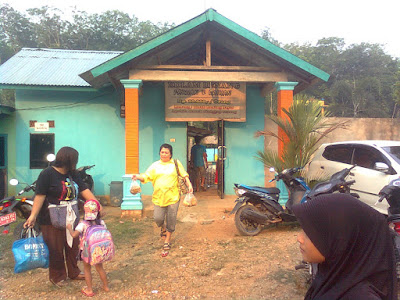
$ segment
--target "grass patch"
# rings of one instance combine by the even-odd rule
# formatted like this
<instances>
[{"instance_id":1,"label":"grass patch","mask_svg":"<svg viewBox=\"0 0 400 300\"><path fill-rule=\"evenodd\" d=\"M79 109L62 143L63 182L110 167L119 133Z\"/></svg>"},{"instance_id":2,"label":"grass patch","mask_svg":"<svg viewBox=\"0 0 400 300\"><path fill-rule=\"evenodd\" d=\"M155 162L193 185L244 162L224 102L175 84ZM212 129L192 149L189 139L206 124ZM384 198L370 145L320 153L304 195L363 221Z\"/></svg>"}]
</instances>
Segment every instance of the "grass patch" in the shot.
<instances>
[{"instance_id":1,"label":"grass patch","mask_svg":"<svg viewBox=\"0 0 400 300\"><path fill-rule=\"evenodd\" d=\"M4 278L9 276L13 274L14 266L14 257L12 251L12 245L14 241L13 232L18 223L25 221L22 219L18 218L17 221L11 224L9 230L10 233L6 235L1 234L0 237L0 277ZM0 227L0 232L3 232L4 227Z\"/></svg>"},{"instance_id":2,"label":"grass patch","mask_svg":"<svg viewBox=\"0 0 400 300\"><path fill-rule=\"evenodd\" d=\"M107 227L110 231L117 249L125 249L132 246L137 238L142 234L145 228L149 226L147 223L142 221L138 222L133 222L129 219L125 220L118 217L110 216L106 216L105 220ZM0 277L7 278L14 274L14 257L12 251L12 245L14 241L13 232L17 224L23 221L23 219L18 219L17 222L11 223L9 229L10 233L6 235L0 235ZM146 253L143 251L135 251L134 256L141 256ZM0 228L2 233L3 228Z\"/></svg>"}]
</instances>

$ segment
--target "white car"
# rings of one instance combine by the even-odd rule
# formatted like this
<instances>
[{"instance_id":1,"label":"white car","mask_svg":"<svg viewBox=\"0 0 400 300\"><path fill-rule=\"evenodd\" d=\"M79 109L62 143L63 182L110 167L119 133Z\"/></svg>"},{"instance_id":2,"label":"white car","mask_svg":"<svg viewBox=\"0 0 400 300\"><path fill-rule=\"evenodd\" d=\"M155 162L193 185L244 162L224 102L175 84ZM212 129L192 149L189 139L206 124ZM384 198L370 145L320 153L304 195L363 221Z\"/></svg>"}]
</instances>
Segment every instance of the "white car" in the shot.
<instances>
[{"instance_id":1,"label":"white car","mask_svg":"<svg viewBox=\"0 0 400 300\"><path fill-rule=\"evenodd\" d=\"M322 144L314 154L312 159L306 169L306 177L312 179L330 176L334 173L346 168L356 165L356 166L345 180L355 180L355 182L351 187L351 192L357 193L362 201L384 214L387 214L388 205L385 199L380 203L376 203L379 198L378 194L380 190L392 180L400 177L400 141L368 140L362 141L351 141Z\"/></svg>"}]
</instances>

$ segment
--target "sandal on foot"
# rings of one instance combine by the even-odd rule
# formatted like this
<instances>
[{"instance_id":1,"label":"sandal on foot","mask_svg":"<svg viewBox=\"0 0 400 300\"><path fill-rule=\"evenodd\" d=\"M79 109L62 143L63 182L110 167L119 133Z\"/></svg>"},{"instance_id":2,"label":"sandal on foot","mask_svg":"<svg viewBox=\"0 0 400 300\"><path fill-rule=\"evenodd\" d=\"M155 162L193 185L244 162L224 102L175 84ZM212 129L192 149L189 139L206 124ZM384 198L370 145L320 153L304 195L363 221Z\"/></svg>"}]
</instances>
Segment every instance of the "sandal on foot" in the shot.
<instances>
[{"instance_id":1,"label":"sandal on foot","mask_svg":"<svg viewBox=\"0 0 400 300\"><path fill-rule=\"evenodd\" d=\"M68 284L66 280L62 280L58 282L54 282L54 281L50 279L50 281L51 283L59 288L61 288L67 286Z\"/></svg>"},{"instance_id":2,"label":"sandal on foot","mask_svg":"<svg viewBox=\"0 0 400 300\"><path fill-rule=\"evenodd\" d=\"M169 252L168 251L164 251L164 249L161 254L162 257L164 257L168 256Z\"/></svg>"},{"instance_id":3,"label":"sandal on foot","mask_svg":"<svg viewBox=\"0 0 400 300\"><path fill-rule=\"evenodd\" d=\"M166 242L165 244L164 242L163 249L165 251L166 251L170 250L171 246L172 245L168 242Z\"/></svg>"},{"instance_id":4,"label":"sandal on foot","mask_svg":"<svg viewBox=\"0 0 400 300\"><path fill-rule=\"evenodd\" d=\"M83 272L82 272L78 274L79 275L74 278L71 279L74 280L85 280L85 277Z\"/></svg>"},{"instance_id":5,"label":"sandal on foot","mask_svg":"<svg viewBox=\"0 0 400 300\"><path fill-rule=\"evenodd\" d=\"M96 295L95 294L93 291L90 293L86 291L87 287L83 287L81 290L81 292L84 296L88 297L92 297Z\"/></svg>"},{"instance_id":6,"label":"sandal on foot","mask_svg":"<svg viewBox=\"0 0 400 300\"><path fill-rule=\"evenodd\" d=\"M162 237L166 237L166 229L162 227L161 226L161 231L160 236Z\"/></svg>"}]
</instances>

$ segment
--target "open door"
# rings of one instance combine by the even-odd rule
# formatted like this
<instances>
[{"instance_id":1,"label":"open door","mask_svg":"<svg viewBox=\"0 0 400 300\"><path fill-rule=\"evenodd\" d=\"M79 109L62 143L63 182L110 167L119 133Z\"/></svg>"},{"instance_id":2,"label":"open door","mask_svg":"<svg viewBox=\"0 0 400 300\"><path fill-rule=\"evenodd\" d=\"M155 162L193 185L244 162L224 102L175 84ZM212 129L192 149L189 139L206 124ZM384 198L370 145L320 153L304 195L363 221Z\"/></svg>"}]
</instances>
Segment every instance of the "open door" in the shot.
<instances>
[{"instance_id":1,"label":"open door","mask_svg":"<svg viewBox=\"0 0 400 300\"><path fill-rule=\"evenodd\" d=\"M222 120L218 121L218 159L217 163L218 181L218 194L221 199L225 198L224 197L224 162L226 158L226 152L224 130L224 122L225 121Z\"/></svg>"}]
</instances>

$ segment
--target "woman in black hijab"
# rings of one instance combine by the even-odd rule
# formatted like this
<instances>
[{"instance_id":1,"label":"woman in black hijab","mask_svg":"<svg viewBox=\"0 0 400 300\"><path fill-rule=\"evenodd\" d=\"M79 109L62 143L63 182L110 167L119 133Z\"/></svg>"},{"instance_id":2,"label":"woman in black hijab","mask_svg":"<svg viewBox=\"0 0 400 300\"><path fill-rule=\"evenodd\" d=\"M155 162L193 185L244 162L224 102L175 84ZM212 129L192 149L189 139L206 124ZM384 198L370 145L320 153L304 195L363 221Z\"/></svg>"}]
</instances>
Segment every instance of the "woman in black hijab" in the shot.
<instances>
[{"instance_id":1,"label":"woman in black hijab","mask_svg":"<svg viewBox=\"0 0 400 300\"><path fill-rule=\"evenodd\" d=\"M347 194L331 194L320 196L311 201L293 206L293 210L304 231L297 237L304 260L313 263L318 263L318 270L315 278L304 299L397 299L397 281L392 237L384 216L364 203Z\"/></svg>"}]
</instances>

